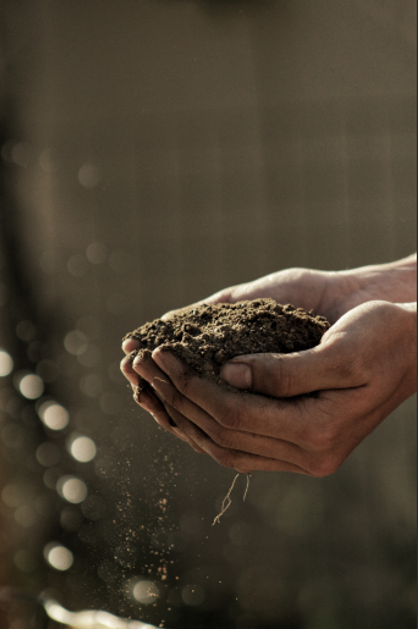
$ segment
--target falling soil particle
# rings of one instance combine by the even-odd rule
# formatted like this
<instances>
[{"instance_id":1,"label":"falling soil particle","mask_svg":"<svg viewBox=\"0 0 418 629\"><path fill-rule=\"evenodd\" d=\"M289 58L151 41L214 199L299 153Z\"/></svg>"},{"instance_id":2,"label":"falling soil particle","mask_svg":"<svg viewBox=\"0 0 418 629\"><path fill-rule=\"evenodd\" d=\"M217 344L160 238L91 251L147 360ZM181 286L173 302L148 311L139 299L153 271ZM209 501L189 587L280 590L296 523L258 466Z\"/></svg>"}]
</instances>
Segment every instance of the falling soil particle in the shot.
<instances>
[{"instance_id":1,"label":"falling soil particle","mask_svg":"<svg viewBox=\"0 0 418 629\"><path fill-rule=\"evenodd\" d=\"M301 308L296 308L289 304L281 305L268 298L237 302L233 304L204 304L179 311L167 320L158 319L147 323L125 336L124 339L132 338L140 341L142 349L132 352L132 359L138 354L145 357L150 355L155 348L160 347L163 351L170 350L199 375L211 379L230 388L219 376L222 365L235 356L246 354L263 353L288 353L306 350L318 345L323 335L331 326L324 316L315 316ZM138 389L143 389L148 385L142 380Z\"/></svg>"}]
</instances>

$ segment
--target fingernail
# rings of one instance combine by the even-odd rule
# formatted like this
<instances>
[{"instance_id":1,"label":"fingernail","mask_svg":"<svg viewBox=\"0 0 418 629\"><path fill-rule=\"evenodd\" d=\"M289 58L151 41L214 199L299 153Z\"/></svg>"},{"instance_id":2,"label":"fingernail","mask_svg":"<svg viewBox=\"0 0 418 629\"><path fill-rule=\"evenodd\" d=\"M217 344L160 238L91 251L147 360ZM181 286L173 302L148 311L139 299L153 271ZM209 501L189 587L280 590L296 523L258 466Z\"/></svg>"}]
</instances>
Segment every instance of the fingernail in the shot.
<instances>
[{"instance_id":1,"label":"fingernail","mask_svg":"<svg viewBox=\"0 0 418 629\"><path fill-rule=\"evenodd\" d=\"M175 356L172 351L166 351L159 349L161 348L157 348L152 352L152 357L155 363L159 366L164 369L171 369L177 367L178 360Z\"/></svg>"},{"instance_id":2,"label":"fingernail","mask_svg":"<svg viewBox=\"0 0 418 629\"><path fill-rule=\"evenodd\" d=\"M157 348L152 352L152 357L156 364L160 366L161 365L165 366L166 362L165 360L166 356L166 352L163 352Z\"/></svg>"},{"instance_id":3,"label":"fingernail","mask_svg":"<svg viewBox=\"0 0 418 629\"><path fill-rule=\"evenodd\" d=\"M148 371L144 365L142 359L138 357L134 361L133 360L132 367L137 374L138 372L139 367L140 369L140 376L145 379L148 379L149 377Z\"/></svg>"},{"instance_id":4,"label":"fingernail","mask_svg":"<svg viewBox=\"0 0 418 629\"><path fill-rule=\"evenodd\" d=\"M237 388L244 389L250 389L252 385L252 373L250 368L247 364L243 363L235 362L230 362L225 364L222 368L220 373L221 377L225 380L231 385Z\"/></svg>"}]
</instances>

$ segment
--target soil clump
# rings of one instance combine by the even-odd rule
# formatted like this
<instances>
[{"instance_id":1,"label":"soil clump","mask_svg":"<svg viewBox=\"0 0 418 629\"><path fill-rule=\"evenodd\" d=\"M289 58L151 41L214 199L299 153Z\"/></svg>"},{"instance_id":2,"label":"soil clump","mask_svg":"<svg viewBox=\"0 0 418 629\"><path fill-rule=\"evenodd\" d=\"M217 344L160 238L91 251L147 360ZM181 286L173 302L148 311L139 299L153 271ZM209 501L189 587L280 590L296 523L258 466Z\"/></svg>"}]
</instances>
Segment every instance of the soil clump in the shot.
<instances>
[{"instance_id":1,"label":"soil clump","mask_svg":"<svg viewBox=\"0 0 418 629\"><path fill-rule=\"evenodd\" d=\"M131 353L132 360L137 354L145 357L158 347L165 351L171 351L199 375L216 381L226 387L232 389L219 375L222 365L235 356L256 353L288 353L306 350L318 345L323 335L331 325L324 316L315 316L301 308L296 308L289 304L282 305L269 298L232 303L206 304L183 309L166 320L159 319L146 323L123 338L135 338L141 342L141 349ZM142 391L147 385L146 381L141 381L138 388Z\"/></svg>"}]
</instances>

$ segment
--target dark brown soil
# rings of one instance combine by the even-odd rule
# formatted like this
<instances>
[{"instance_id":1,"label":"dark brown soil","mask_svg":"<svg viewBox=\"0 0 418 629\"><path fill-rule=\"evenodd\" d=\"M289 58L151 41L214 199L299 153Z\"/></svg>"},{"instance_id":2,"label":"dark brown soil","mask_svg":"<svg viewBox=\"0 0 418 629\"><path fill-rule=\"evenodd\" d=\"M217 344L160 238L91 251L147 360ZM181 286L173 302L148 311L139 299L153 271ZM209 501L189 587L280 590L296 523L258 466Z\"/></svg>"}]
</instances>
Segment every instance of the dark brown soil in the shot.
<instances>
[{"instance_id":1,"label":"dark brown soil","mask_svg":"<svg viewBox=\"0 0 418 629\"><path fill-rule=\"evenodd\" d=\"M137 352L132 352L132 359L136 354L149 355L157 346L172 351L196 373L228 386L219 376L221 366L234 356L257 353L287 353L309 349L320 343L321 336L331 327L325 317L313 315L300 308L294 308L291 304L281 305L270 299L258 299L251 301L243 301L232 304L201 305L180 311L168 320L157 319L143 325L123 338L135 338L141 342L142 348ZM139 388L146 386L145 380Z\"/></svg>"}]
</instances>

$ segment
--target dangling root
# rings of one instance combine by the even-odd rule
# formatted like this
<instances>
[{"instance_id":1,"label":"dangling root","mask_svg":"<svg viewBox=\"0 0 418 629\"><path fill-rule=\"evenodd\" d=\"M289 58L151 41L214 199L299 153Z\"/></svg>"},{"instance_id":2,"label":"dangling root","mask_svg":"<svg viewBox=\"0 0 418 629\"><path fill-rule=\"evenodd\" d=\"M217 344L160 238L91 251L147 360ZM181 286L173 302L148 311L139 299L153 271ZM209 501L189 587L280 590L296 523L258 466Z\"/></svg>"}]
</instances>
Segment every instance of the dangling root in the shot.
<instances>
[{"instance_id":1,"label":"dangling root","mask_svg":"<svg viewBox=\"0 0 418 629\"><path fill-rule=\"evenodd\" d=\"M231 485L227 494L223 500L221 508L221 512L216 516L212 524L213 527L216 523L220 523L220 519L222 515L226 512L229 507L231 503L230 495L238 478L240 474L238 473L237 473L233 480L232 484Z\"/></svg>"},{"instance_id":2,"label":"dangling root","mask_svg":"<svg viewBox=\"0 0 418 629\"><path fill-rule=\"evenodd\" d=\"M222 502L221 511L215 518L212 525L213 527L216 523L220 523L220 518L227 510L231 504L232 501L230 497L231 493L240 474L238 472L233 480L231 485L226 496L225 497ZM247 481L246 486L243 497L243 502L246 499L249 487L251 475L247 473Z\"/></svg>"},{"instance_id":3,"label":"dangling root","mask_svg":"<svg viewBox=\"0 0 418 629\"><path fill-rule=\"evenodd\" d=\"M249 487L251 475L248 472L246 475L247 479L246 482L246 486L243 497L243 502L245 502L247 495Z\"/></svg>"}]
</instances>

